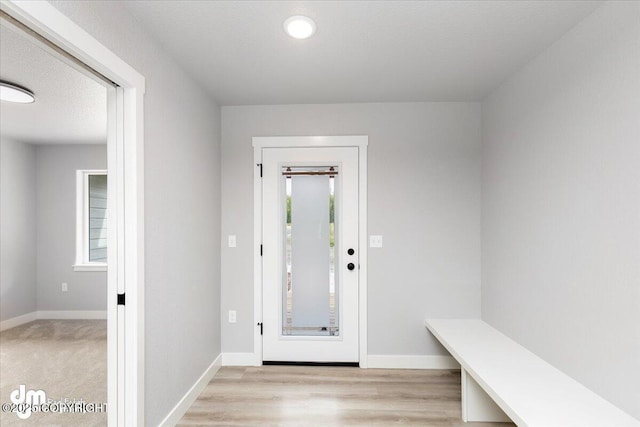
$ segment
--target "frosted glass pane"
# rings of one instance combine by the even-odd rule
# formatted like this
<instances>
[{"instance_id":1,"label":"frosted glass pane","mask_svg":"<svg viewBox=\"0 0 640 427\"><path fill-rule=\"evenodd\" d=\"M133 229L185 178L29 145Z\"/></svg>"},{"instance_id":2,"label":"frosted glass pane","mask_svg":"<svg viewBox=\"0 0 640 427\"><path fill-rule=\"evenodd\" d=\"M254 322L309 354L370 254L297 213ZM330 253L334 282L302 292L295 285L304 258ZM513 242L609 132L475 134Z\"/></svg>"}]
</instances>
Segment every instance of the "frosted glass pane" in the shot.
<instances>
[{"instance_id":1,"label":"frosted glass pane","mask_svg":"<svg viewBox=\"0 0 640 427\"><path fill-rule=\"evenodd\" d=\"M286 195L285 208L285 233L283 293L283 335L338 335L336 306L335 261L334 187L335 175L306 175L297 168L299 175L284 175Z\"/></svg>"}]
</instances>

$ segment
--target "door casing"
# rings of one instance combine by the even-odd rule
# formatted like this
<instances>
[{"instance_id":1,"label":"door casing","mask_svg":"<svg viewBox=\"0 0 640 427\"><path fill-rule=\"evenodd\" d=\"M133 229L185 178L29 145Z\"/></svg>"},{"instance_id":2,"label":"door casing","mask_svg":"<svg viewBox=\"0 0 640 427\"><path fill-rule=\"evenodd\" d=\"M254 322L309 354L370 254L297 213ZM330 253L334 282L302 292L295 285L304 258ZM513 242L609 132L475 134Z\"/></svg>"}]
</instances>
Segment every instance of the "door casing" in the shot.
<instances>
[{"instance_id":1,"label":"door casing","mask_svg":"<svg viewBox=\"0 0 640 427\"><path fill-rule=\"evenodd\" d=\"M327 147L358 147L358 164L359 218L360 276L358 301L359 307L359 363L361 368L367 368L368 364L367 357L367 248L367 158L368 136L364 135L355 136L296 136L252 137L252 143L254 150L254 315L254 342L253 365L258 366L262 365L262 340L260 324L262 320L262 257L260 252L262 241L262 182L261 178L262 148Z\"/></svg>"}]
</instances>

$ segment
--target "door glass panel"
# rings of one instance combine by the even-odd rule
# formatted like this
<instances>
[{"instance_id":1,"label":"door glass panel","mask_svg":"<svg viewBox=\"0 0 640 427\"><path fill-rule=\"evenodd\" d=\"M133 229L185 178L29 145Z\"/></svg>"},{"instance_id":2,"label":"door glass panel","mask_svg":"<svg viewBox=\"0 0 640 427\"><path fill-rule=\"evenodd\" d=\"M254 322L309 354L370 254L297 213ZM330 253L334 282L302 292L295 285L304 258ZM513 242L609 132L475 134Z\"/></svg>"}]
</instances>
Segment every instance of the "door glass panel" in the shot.
<instances>
[{"instance_id":1,"label":"door glass panel","mask_svg":"<svg viewBox=\"0 0 640 427\"><path fill-rule=\"evenodd\" d=\"M283 209L284 235L283 267L282 335L299 336L339 336L338 284L335 267L336 263L337 232L336 221L335 191L338 172L337 166L317 167L302 167L284 166L282 170L284 193Z\"/></svg>"}]
</instances>

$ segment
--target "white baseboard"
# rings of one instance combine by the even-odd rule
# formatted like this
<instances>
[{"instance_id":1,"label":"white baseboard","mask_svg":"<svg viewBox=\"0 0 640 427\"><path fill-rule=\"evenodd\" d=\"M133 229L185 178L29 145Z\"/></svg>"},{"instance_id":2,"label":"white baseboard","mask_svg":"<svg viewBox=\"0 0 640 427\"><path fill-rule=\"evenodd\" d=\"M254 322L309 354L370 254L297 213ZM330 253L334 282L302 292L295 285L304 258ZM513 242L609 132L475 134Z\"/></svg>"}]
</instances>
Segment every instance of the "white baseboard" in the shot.
<instances>
[{"instance_id":1,"label":"white baseboard","mask_svg":"<svg viewBox=\"0 0 640 427\"><path fill-rule=\"evenodd\" d=\"M91 311L85 310L69 310L65 311L61 310L55 310L51 311L37 311L37 319L107 319L107 310L95 310Z\"/></svg>"},{"instance_id":2,"label":"white baseboard","mask_svg":"<svg viewBox=\"0 0 640 427\"><path fill-rule=\"evenodd\" d=\"M53 310L51 311L36 311L2 321L0 323L0 332L9 329L40 319L107 319L107 310L66 310Z\"/></svg>"},{"instance_id":3,"label":"white baseboard","mask_svg":"<svg viewBox=\"0 0 640 427\"><path fill-rule=\"evenodd\" d=\"M28 313L2 321L0 321L0 331L3 331L9 329L37 320L38 316L36 311Z\"/></svg>"},{"instance_id":4,"label":"white baseboard","mask_svg":"<svg viewBox=\"0 0 640 427\"><path fill-rule=\"evenodd\" d=\"M257 359L254 353L222 353L222 366L260 366L262 363L262 361Z\"/></svg>"},{"instance_id":5,"label":"white baseboard","mask_svg":"<svg viewBox=\"0 0 640 427\"><path fill-rule=\"evenodd\" d=\"M176 425L195 401L220 368L222 364L222 354L220 354L211 364L177 404L159 425L161 427L172 427Z\"/></svg>"},{"instance_id":6,"label":"white baseboard","mask_svg":"<svg viewBox=\"0 0 640 427\"><path fill-rule=\"evenodd\" d=\"M454 358L450 356L432 355L368 355L368 368L395 369L460 369L460 365L456 362Z\"/></svg>"}]
</instances>

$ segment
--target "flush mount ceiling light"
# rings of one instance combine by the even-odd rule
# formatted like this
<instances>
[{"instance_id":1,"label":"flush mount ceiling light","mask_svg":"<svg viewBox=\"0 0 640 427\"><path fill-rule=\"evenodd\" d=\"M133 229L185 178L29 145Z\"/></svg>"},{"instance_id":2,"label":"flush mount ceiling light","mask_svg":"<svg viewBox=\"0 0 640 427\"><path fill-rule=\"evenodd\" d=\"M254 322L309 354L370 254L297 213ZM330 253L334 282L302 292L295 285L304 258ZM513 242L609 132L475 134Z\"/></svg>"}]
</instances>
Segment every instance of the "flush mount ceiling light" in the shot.
<instances>
[{"instance_id":1,"label":"flush mount ceiling light","mask_svg":"<svg viewBox=\"0 0 640 427\"><path fill-rule=\"evenodd\" d=\"M291 16L285 21L283 25L286 32L292 37L298 39L305 39L311 37L315 33L316 29L315 23L312 19L305 16Z\"/></svg>"},{"instance_id":2,"label":"flush mount ceiling light","mask_svg":"<svg viewBox=\"0 0 640 427\"><path fill-rule=\"evenodd\" d=\"M23 88L19 86L2 81L0 81L0 100L5 101L24 104L29 103L33 103L35 100L33 93L27 89Z\"/></svg>"}]
</instances>

